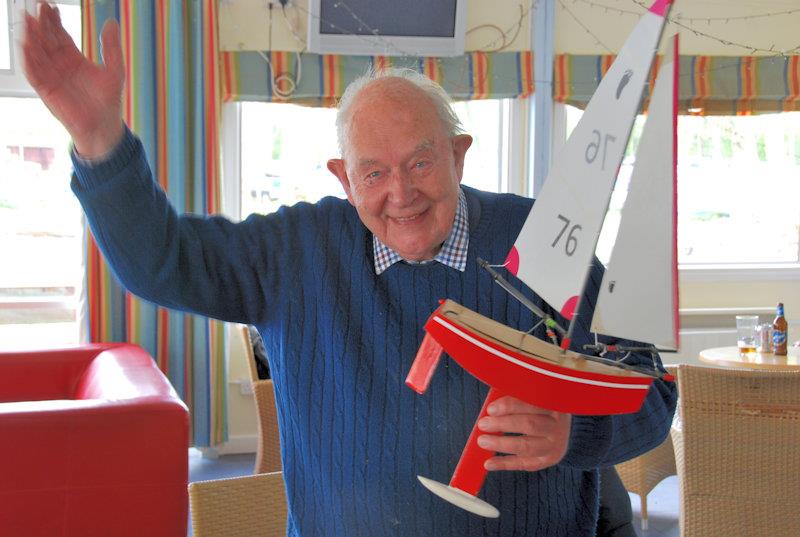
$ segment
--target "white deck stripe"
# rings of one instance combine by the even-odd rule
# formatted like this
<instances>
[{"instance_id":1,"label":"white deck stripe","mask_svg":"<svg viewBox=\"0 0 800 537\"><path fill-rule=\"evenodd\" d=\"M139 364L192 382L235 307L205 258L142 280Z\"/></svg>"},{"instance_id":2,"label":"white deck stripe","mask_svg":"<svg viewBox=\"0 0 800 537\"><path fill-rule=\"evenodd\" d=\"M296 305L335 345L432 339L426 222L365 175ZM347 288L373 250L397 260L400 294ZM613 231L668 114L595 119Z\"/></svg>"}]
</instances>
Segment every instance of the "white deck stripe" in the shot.
<instances>
[{"instance_id":1,"label":"white deck stripe","mask_svg":"<svg viewBox=\"0 0 800 537\"><path fill-rule=\"evenodd\" d=\"M604 381L600 381L571 376L551 371L529 364L493 348L474 338L470 335L464 332L438 316L434 316L434 320L448 329L474 345L487 351L505 360L535 372L568 381L605 387L625 389L649 389L649 385L616 383Z\"/></svg>"}]
</instances>

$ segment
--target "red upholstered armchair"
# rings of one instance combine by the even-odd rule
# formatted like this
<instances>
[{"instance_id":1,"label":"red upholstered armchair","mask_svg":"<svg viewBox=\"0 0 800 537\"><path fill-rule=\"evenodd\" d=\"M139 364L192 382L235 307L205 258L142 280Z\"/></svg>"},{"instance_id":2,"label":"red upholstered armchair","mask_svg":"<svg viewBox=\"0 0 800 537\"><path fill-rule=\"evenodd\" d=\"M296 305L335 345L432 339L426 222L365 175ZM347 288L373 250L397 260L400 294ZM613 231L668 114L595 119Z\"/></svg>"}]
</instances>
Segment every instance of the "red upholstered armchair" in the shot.
<instances>
[{"instance_id":1,"label":"red upholstered armchair","mask_svg":"<svg viewBox=\"0 0 800 537\"><path fill-rule=\"evenodd\" d=\"M138 346L123 344L101 344L66 350L8 353L0 353L0 537L77 536L185 537L187 532L188 410L149 355Z\"/></svg>"}]
</instances>

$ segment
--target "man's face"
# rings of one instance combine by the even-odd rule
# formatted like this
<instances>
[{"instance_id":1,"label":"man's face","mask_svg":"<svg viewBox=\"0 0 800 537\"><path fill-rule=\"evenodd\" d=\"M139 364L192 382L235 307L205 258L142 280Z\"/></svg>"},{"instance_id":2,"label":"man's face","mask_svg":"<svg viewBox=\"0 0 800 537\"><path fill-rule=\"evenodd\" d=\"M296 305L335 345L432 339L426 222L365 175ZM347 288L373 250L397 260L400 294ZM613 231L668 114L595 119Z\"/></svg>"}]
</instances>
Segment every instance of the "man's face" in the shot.
<instances>
[{"instance_id":1,"label":"man's face","mask_svg":"<svg viewBox=\"0 0 800 537\"><path fill-rule=\"evenodd\" d=\"M384 243L406 259L419 261L433 258L449 235L457 206L465 153L472 141L468 135L450 137L439 118L432 103L424 93L407 81L392 78L375 81L360 92L352 106L344 158L330 160L327 167L339 178L350 202L367 228Z\"/></svg>"}]
</instances>

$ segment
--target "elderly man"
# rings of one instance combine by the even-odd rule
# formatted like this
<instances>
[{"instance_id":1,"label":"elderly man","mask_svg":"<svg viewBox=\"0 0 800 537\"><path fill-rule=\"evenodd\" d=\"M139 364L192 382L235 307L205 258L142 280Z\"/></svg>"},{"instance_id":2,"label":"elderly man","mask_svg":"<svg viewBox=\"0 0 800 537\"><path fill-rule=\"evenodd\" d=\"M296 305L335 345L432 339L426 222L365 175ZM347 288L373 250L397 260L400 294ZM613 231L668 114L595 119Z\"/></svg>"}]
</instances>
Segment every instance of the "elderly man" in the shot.
<instances>
[{"instance_id":1,"label":"elderly man","mask_svg":"<svg viewBox=\"0 0 800 537\"><path fill-rule=\"evenodd\" d=\"M415 479L420 474L447 481L488 389L459 367L442 367L423 398L406 388L403 381L422 337L422 325L441 297L450 297L501 322L527 329L536 323L531 314L477 268L476 258L504 259L533 203L518 196L490 194L459 186L470 136L463 134L442 89L424 77L406 72L362 79L347 88L337 118L342 155L327 165L344 187L348 201L327 198L314 205L302 203L267 216L254 215L237 225L219 217L178 216L153 178L140 143L122 123L120 105L124 76L117 24L107 24L102 35L105 65L92 65L67 40L56 11L44 3L38 17L28 17L24 49L27 77L74 139L72 188L83 206L98 243L127 289L164 306L257 326L269 352L280 422L283 466L289 500L289 535L588 536L595 534L598 511L598 467L610 465L657 445L666 435L675 405L675 389L658 380L636 415L592 417L561 414L533 407L511 397L497 400L480 426L483 431L513 434L482 436L481 446L504 454L485 463L491 473L481 494L501 511L498 519L480 519L429 494ZM588 326L580 324L574 337L576 347L589 340ZM601 269L596 270L587 303L593 304Z\"/></svg>"}]
</instances>

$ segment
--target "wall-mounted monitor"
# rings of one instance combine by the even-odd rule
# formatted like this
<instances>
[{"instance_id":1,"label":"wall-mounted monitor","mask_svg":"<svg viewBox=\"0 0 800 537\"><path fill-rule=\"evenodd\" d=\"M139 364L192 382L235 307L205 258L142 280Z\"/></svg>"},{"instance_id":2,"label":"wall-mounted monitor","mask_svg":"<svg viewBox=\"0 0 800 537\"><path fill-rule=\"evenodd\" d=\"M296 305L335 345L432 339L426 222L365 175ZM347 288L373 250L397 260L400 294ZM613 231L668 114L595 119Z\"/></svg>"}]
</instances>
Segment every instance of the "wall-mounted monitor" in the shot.
<instances>
[{"instance_id":1,"label":"wall-mounted monitor","mask_svg":"<svg viewBox=\"0 0 800 537\"><path fill-rule=\"evenodd\" d=\"M463 54L466 19L466 0L309 0L308 47L311 52L323 54L414 56L455 56Z\"/></svg>"}]
</instances>

